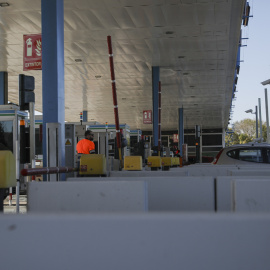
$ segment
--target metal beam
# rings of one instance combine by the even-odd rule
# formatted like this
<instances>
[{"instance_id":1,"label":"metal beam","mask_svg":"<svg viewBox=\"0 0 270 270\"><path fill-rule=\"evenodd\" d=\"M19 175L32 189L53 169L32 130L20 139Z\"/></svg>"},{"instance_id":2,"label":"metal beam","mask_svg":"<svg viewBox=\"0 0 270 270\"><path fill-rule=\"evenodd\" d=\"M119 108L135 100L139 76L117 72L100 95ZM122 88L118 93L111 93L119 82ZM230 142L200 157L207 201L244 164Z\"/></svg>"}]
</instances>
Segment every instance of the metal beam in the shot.
<instances>
[{"instance_id":1,"label":"metal beam","mask_svg":"<svg viewBox=\"0 0 270 270\"><path fill-rule=\"evenodd\" d=\"M42 22L42 74L43 120L43 164L45 168L47 166L46 133L46 123L58 123L62 126L60 135L61 139L60 167L65 165L65 132L64 126L65 122L65 102L64 79L64 17L63 0L41 0ZM64 175L62 175L62 180L64 180Z\"/></svg>"}]
</instances>

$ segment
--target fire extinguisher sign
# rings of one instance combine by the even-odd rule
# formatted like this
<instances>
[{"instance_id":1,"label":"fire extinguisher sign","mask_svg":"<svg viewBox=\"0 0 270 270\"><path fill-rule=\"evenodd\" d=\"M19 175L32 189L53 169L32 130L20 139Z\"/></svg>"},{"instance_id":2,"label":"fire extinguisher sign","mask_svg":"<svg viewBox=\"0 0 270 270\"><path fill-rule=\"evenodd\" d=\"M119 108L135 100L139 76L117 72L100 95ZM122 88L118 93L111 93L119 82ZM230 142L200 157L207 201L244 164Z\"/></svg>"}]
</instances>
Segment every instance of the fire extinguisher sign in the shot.
<instances>
[{"instance_id":1,"label":"fire extinguisher sign","mask_svg":"<svg viewBox=\"0 0 270 270\"><path fill-rule=\"evenodd\" d=\"M24 45L23 58L23 69L24 71L33 70L41 70L42 68L42 38L41 34L33 34L29 35L24 35L23 38Z\"/></svg>"},{"instance_id":2,"label":"fire extinguisher sign","mask_svg":"<svg viewBox=\"0 0 270 270\"><path fill-rule=\"evenodd\" d=\"M144 111L143 112L143 124L152 124L152 110L146 110Z\"/></svg>"}]
</instances>

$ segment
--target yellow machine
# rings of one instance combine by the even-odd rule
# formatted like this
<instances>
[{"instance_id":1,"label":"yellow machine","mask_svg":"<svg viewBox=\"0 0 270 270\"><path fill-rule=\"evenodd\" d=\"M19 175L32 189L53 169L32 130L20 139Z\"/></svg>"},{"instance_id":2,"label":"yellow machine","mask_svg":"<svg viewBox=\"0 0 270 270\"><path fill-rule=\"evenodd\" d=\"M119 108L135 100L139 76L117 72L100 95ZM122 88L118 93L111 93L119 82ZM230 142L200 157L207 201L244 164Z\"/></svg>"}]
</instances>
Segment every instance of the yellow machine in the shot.
<instances>
[{"instance_id":1,"label":"yellow machine","mask_svg":"<svg viewBox=\"0 0 270 270\"><path fill-rule=\"evenodd\" d=\"M163 169L164 170L169 170L172 165L172 158L170 157L163 157L161 158Z\"/></svg>"},{"instance_id":2,"label":"yellow machine","mask_svg":"<svg viewBox=\"0 0 270 270\"><path fill-rule=\"evenodd\" d=\"M160 156L150 156L148 157L148 161L147 163L148 167L151 167L151 170L155 170L160 169L162 165L161 158Z\"/></svg>"},{"instance_id":3,"label":"yellow machine","mask_svg":"<svg viewBox=\"0 0 270 270\"><path fill-rule=\"evenodd\" d=\"M79 174L82 175L106 175L106 159L104 154L82 154L80 160Z\"/></svg>"},{"instance_id":4,"label":"yellow machine","mask_svg":"<svg viewBox=\"0 0 270 270\"><path fill-rule=\"evenodd\" d=\"M142 156L125 156L124 161L124 170L132 170L141 171L142 169Z\"/></svg>"},{"instance_id":5,"label":"yellow machine","mask_svg":"<svg viewBox=\"0 0 270 270\"><path fill-rule=\"evenodd\" d=\"M16 164L15 159L11 151L0 150L0 155L0 188L16 187Z\"/></svg>"},{"instance_id":6,"label":"yellow machine","mask_svg":"<svg viewBox=\"0 0 270 270\"><path fill-rule=\"evenodd\" d=\"M172 157L172 166L175 167L179 166L180 165L180 161L179 157Z\"/></svg>"}]
</instances>

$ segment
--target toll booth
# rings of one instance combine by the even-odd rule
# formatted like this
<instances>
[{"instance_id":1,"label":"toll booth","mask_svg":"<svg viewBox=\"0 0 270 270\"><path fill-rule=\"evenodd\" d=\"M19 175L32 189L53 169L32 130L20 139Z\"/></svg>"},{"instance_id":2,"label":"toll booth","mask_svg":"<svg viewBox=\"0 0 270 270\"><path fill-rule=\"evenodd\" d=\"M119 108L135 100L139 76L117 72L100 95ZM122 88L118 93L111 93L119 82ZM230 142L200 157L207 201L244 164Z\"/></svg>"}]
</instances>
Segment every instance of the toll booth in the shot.
<instances>
[{"instance_id":1,"label":"toll booth","mask_svg":"<svg viewBox=\"0 0 270 270\"><path fill-rule=\"evenodd\" d=\"M91 130L94 134L94 139L96 154L102 154L106 155L106 132L108 137L108 155L110 166L109 165L110 170L116 170L119 166L114 164L115 152L117 150L116 141L116 132L115 125L111 124L107 125L102 125L96 122L75 122L70 123L65 123L65 158L67 167L77 167L76 144L77 146L78 141L85 138L85 130ZM130 130L128 125L123 124L119 126L123 131L123 135L127 142L127 147L124 148L124 156L130 156ZM73 177L75 173L69 173L65 175L68 177Z\"/></svg>"},{"instance_id":2,"label":"toll booth","mask_svg":"<svg viewBox=\"0 0 270 270\"><path fill-rule=\"evenodd\" d=\"M42 141L43 123L43 119L42 115L35 115L35 168L43 168L43 150ZM36 175L35 178L36 181L43 181L43 175ZM27 120L27 126L31 125L30 124L30 120L28 118Z\"/></svg>"},{"instance_id":3,"label":"toll booth","mask_svg":"<svg viewBox=\"0 0 270 270\"><path fill-rule=\"evenodd\" d=\"M149 136L143 136L141 130L131 130L130 133L130 155L133 156L140 156L142 157L143 167L146 163L146 159L147 161L148 156L150 156L151 149L149 139L148 141Z\"/></svg>"},{"instance_id":4,"label":"toll booth","mask_svg":"<svg viewBox=\"0 0 270 270\"><path fill-rule=\"evenodd\" d=\"M20 181L20 189L25 191L26 185L24 181L24 177L20 177L20 171L23 167L20 161L20 143L21 139L20 128L20 121L22 120L26 121L28 116L26 112L20 110L19 106L15 105L8 104L6 105L0 105L0 146L1 150L11 150L16 160L16 179Z\"/></svg>"},{"instance_id":5,"label":"toll booth","mask_svg":"<svg viewBox=\"0 0 270 270\"><path fill-rule=\"evenodd\" d=\"M138 150L137 149L138 147L137 146L141 139L142 133L142 131L140 130L131 130L130 133L130 155L137 155Z\"/></svg>"},{"instance_id":6,"label":"toll booth","mask_svg":"<svg viewBox=\"0 0 270 270\"><path fill-rule=\"evenodd\" d=\"M94 134L94 141L96 145L96 153L101 154L106 154L106 132L108 133L109 145L109 156L114 156L115 150L118 147L115 143L116 133L116 129L114 124L102 125L98 124L100 125L86 125L86 130L90 129ZM127 145L124 149L124 156L130 156L130 129L128 125L126 124L120 124L120 128L123 132L123 136L127 141Z\"/></svg>"}]
</instances>

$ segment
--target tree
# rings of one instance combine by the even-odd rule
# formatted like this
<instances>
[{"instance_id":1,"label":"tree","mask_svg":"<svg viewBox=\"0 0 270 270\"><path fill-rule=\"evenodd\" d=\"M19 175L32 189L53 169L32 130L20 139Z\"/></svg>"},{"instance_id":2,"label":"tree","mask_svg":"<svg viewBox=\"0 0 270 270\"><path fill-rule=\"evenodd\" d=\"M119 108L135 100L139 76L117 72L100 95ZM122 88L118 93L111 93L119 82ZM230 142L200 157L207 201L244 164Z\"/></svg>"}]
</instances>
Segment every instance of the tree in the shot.
<instances>
[{"instance_id":1,"label":"tree","mask_svg":"<svg viewBox=\"0 0 270 270\"><path fill-rule=\"evenodd\" d=\"M256 121L251 119L245 119L238 122L238 121L234 123L234 131L239 134L245 134L250 138L256 138Z\"/></svg>"},{"instance_id":2,"label":"tree","mask_svg":"<svg viewBox=\"0 0 270 270\"><path fill-rule=\"evenodd\" d=\"M234 128L228 130L225 136L225 145L228 146L236 144L243 144L254 141L256 138L256 121L251 119L245 119L240 121L236 121L234 124ZM263 141L267 141L267 130L266 125L264 122L262 125L262 133Z\"/></svg>"},{"instance_id":3,"label":"tree","mask_svg":"<svg viewBox=\"0 0 270 270\"><path fill-rule=\"evenodd\" d=\"M228 146L238 144L240 143L239 138L239 134L236 133L230 128L227 132L225 136L225 146Z\"/></svg>"}]
</instances>

